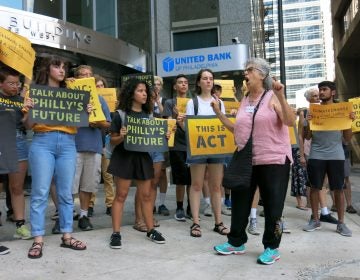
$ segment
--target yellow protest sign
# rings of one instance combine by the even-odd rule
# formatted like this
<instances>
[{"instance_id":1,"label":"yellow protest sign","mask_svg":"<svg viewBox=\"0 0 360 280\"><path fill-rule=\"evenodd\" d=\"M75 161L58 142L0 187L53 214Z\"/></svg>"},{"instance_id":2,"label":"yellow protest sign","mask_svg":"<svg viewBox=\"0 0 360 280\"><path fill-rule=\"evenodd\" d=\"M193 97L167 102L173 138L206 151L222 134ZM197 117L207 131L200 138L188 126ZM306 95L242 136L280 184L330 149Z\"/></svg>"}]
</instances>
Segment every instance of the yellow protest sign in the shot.
<instances>
[{"instance_id":1,"label":"yellow protest sign","mask_svg":"<svg viewBox=\"0 0 360 280\"><path fill-rule=\"evenodd\" d=\"M226 114L230 114L232 110L236 110L236 111L238 110L240 106L240 102L236 101L223 101L225 108L225 112Z\"/></svg>"},{"instance_id":2,"label":"yellow protest sign","mask_svg":"<svg viewBox=\"0 0 360 280\"><path fill-rule=\"evenodd\" d=\"M298 144L298 140L297 131L296 127L292 126L287 128L289 129L290 144L292 145L294 145Z\"/></svg>"},{"instance_id":3,"label":"yellow protest sign","mask_svg":"<svg viewBox=\"0 0 360 280\"><path fill-rule=\"evenodd\" d=\"M186 121L186 134L187 142L188 154L191 158L195 157L204 156L221 157L232 154L236 148L233 133L226 129L219 119L215 116L187 116ZM235 122L235 118L230 118L231 122Z\"/></svg>"},{"instance_id":4,"label":"yellow protest sign","mask_svg":"<svg viewBox=\"0 0 360 280\"><path fill-rule=\"evenodd\" d=\"M167 119L168 125L168 131L170 131L170 138L168 140L168 147L174 147L175 130L174 130L176 126L176 120L174 119Z\"/></svg>"},{"instance_id":5,"label":"yellow protest sign","mask_svg":"<svg viewBox=\"0 0 360 280\"><path fill-rule=\"evenodd\" d=\"M110 112L115 112L116 108L117 101L117 97L116 88L97 88L97 92L99 96L100 94L105 100L109 108Z\"/></svg>"},{"instance_id":6,"label":"yellow protest sign","mask_svg":"<svg viewBox=\"0 0 360 280\"><path fill-rule=\"evenodd\" d=\"M89 116L89 123L93 122L106 121L106 119L101 107L101 104L99 100L96 87L95 80L92 76L91 78L87 78L77 79L73 81L67 81L67 87L71 89L82 90L90 92L90 104L92 104L93 109L90 115Z\"/></svg>"},{"instance_id":7,"label":"yellow protest sign","mask_svg":"<svg viewBox=\"0 0 360 280\"><path fill-rule=\"evenodd\" d=\"M215 79L214 82L214 84L220 85L222 87L222 91L221 98L228 98L233 99L235 98L234 93L234 80L221 80Z\"/></svg>"},{"instance_id":8,"label":"yellow protest sign","mask_svg":"<svg viewBox=\"0 0 360 280\"><path fill-rule=\"evenodd\" d=\"M360 98L353 98L348 101L351 102L353 106L353 110L355 114L355 119L352 123L352 131L355 132L359 132L360 130Z\"/></svg>"},{"instance_id":9,"label":"yellow protest sign","mask_svg":"<svg viewBox=\"0 0 360 280\"><path fill-rule=\"evenodd\" d=\"M187 102L191 99L189 98L183 98L177 97L176 99L177 105L177 109L179 114L186 114L186 108Z\"/></svg>"},{"instance_id":10,"label":"yellow protest sign","mask_svg":"<svg viewBox=\"0 0 360 280\"><path fill-rule=\"evenodd\" d=\"M312 116L310 123L310 129L315 131L338 130L343 130L351 128L352 121L350 118L350 114L352 111L352 103L348 102L343 102L337 103L327 105L311 104L309 109Z\"/></svg>"},{"instance_id":11,"label":"yellow protest sign","mask_svg":"<svg viewBox=\"0 0 360 280\"><path fill-rule=\"evenodd\" d=\"M26 38L0 27L0 61L19 72L31 80L32 76L33 67L35 59L35 52L31 46L31 42Z\"/></svg>"}]
</instances>

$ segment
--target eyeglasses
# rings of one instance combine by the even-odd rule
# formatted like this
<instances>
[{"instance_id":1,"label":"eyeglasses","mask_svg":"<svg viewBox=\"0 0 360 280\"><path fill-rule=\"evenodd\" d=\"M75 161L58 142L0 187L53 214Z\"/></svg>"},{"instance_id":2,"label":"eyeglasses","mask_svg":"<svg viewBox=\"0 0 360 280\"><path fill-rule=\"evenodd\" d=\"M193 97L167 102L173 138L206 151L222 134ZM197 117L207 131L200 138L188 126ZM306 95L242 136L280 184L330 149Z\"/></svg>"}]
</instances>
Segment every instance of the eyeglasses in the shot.
<instances>
[{"instance_id":1,"label":"eyeglasses","mask_svg":"<svg viewBox=\"0 0 360 280\"><path fill-rule=\"evenodd\" d=\"M249 67L245 69L244 68L244 72L253 72L254 70L258 70L258 71L263 73L263 71L259 68L252 66Z\"/></svg>"},{"instance_id":2,"label":"eyeglasses","mask_svg":"<svg viewBox=\"0 0 360 280\"><path fill-rule=\"evenodd\" d=\"M21 83L19 82L6 82L7 85L11 87L20 87L21 85Z\"/></svg>"}]
</instances>

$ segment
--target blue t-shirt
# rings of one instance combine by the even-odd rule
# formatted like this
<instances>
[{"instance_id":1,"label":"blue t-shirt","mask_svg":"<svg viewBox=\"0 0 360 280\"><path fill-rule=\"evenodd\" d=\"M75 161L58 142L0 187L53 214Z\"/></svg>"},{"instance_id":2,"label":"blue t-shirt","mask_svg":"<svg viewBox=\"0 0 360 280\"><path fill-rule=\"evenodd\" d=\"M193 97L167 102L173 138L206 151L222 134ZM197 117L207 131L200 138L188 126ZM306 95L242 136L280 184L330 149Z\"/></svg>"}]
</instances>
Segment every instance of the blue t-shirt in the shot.
<instances>
[{"instance_id":1,"label":"blue t-shirt","mask_svg":"<svg viewBox=\"0 0 360 280\"><path fill-rule=\"evenodd\" d=\"M103 144L102 135L102 131L100 128L86 127L80 127L75 137L75 141L77 152L92 152L102 154ZM110 112L105 100L102 96L99 96L99 100L101 104L102 110L106 118L106 122L111 122Z\"/></svg>"}]
</instances>

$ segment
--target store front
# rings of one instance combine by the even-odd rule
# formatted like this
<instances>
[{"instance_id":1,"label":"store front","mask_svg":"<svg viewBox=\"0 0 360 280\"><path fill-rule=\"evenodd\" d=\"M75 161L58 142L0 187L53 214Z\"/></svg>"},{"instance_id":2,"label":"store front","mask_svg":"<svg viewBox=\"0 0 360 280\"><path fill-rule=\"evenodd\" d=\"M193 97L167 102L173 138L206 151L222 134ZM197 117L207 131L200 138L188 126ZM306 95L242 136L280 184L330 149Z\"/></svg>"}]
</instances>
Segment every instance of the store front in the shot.
<instances>
[{"instance_id":1,"label":"store front","mask_svg":"<svg viewBox=\"0 0 360 280\"><path fill-rule=\"evenodd\" d=\"M51 55L58 55L68 59L72 67L82 64L92 65L95 73L102 75L109 81L109 85L113 87L120 87L120 78L122 75L147 71L147 62L149 54L142 50L126 42L93 30L54 18L20 10L0 6L0 26L13 32L25 37L31 41L32 45L36 52L35 71L42 58Z\"/></svg>"}]
</instances>

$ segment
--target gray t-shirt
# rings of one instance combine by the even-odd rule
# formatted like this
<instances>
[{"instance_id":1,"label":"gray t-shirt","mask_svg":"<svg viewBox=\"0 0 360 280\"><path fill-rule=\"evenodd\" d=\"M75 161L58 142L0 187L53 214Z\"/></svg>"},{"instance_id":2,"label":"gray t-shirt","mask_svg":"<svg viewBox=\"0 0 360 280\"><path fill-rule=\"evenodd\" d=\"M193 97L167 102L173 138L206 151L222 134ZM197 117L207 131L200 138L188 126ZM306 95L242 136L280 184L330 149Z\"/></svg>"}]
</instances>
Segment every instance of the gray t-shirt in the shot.
<instances>
[{"instance_id":1,"label":"gray t-shirt","mask_svg":"<svg viewBox=\"0 0 360 280\"><path fill-rule=\"evenodd\" d=\"M312 131L312 139L310 152L309 159L332 160L345 160L344 151L342 145L342 131Z\"/></svg>"},{"instance_id":2,"label":"gray t-shirt","mask_svg":"<svg viewBox=\"0 0 360 280\"><path fill-rule=\"evenodd\" d=\"M174 147L170 148L170 150L179 151L185 151L187 150L186 137L185 131L177 124L174 141ZM172 98L174 99L167 99L164 105L164 109L163 114L164 117L171 117L176 120L177 116L173 110L176 104L176 98Z\"/></svg>"}]
</instances>

